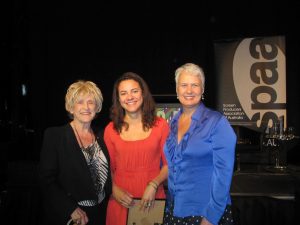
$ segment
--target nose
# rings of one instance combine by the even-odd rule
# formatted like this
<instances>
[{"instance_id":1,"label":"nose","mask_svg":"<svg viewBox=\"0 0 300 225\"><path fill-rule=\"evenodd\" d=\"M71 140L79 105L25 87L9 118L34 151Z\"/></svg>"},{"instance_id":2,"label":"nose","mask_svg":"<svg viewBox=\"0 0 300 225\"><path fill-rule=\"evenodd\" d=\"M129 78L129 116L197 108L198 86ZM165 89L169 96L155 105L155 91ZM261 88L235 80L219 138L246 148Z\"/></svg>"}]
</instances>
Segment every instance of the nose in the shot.
<instances>
[{"instance_id":1,"label":"nose","mask_svg":"<svg viewBox=\"0 0 300 225\"><path fill-rule=\"evenodd\" d=\"M85 110L86 109L89 109L89 103L87 101L84 105Z\"/></svg>"},{"instance_id":2,"label":"nose","mask_svg":"<svg viewBox=\"0 0 300 225\"><path fill-rule=\"evenodd\" d=\"M187 85L187 89L186 89L188 93L191 93L192 91L192 85Z\"/></svg>"},{"instance_id":3,"label":"nose","mask_svg":"<svg viewBox=\"0 0 300 225\"><path fill-rule=\"evenodd\" d=\"M132 93L128 93L126 97L127 100L129 100L133 99L133 94Z\"/></svg>"}]
</instances>

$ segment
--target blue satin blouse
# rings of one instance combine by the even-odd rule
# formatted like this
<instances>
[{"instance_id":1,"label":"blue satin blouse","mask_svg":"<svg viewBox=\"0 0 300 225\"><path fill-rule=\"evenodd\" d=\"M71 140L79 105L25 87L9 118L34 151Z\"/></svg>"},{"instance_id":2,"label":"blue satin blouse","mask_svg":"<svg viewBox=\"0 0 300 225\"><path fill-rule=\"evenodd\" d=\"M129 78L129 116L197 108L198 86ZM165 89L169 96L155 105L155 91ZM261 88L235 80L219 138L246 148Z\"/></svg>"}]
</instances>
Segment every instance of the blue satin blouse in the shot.
<instances>
[{"instance_id":1,"label":"blue satin blouse","mask_svg":"<svg viewBox=\"0 0 300 225\"><path fill-rule=\"evenodd\" d=\"M180 217L193 216L203 216L213 224L217 224L221 217L227 204L231 204L230 193L230 187L233 173L235 153L236 137L235 133L226 118L220 113L208 108L202 102L192 116L192 123L179 144L177 138L178 124L178 120L183 111L181 109L170 123L170 133L165 143L164 150L168 163L169 172L168 179L168 203L174 202L174 216Z\"/></svg>"}]
</instances>

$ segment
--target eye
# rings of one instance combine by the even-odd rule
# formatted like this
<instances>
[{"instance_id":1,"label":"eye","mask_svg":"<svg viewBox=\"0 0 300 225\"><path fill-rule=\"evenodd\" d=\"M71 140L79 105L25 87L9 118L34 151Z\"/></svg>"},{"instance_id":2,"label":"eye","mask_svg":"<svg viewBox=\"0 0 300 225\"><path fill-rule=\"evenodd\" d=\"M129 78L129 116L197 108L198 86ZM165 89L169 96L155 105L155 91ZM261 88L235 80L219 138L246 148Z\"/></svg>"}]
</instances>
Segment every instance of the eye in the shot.
<instances>
[{"instance_id":1,"label":"eye","mask_svg":"<svg viewBox=\"0 0 300 225\"><path fill-rule=\"evenodd\" d=\"M183 88L187 87L187 84L185 83L181 83L183 84L178 85Z\"/></svg>"},{"instance_id":2,"label":"eye","mask_svg":"<svg viewBox=\"0 0 300 225\"><path fill-rule=\"evenodd\" d=\"M78 104L83 104L83 100L81 100L83 99L79 100L75 103Z\"/></svg>"},{"instance_id":3,"label":"eye","mask_svg":"<svg viewBox=\"0 0 300 225\"><path fill-rule=\"evenodd\" d=\"M193 88L197 88L201 86L200 85L195 83L193 84L192 85Z\"/></svg>"}]
</instances>

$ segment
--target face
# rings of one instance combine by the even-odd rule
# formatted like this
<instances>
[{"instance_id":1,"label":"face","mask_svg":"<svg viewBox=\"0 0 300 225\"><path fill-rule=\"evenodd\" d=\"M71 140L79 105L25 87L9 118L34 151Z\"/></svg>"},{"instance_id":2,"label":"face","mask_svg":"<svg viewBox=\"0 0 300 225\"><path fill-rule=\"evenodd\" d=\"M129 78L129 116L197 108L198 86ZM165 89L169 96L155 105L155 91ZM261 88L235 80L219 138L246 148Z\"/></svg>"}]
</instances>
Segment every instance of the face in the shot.
<instances>
[{"instance_id":1,"label":"face","mask_svg":"<svg viewBox=\"0 0 300 225\"><path fill-rule=\"evenodd\" d=\"M196 76L190 74L189 72L183 71L180 75L178 81L177 88L177 92L178 98L183 107L195 107L200 103L203 90L202 89L202 83L200 78Z\"/></svg>"},{"instance_id":2,"label":"face","mask_svg":"<svg viewBox=\"0 0 300 225\"><path fill-rule=\"evenodd\" d=\"M119 97L119 101L122 107L126 112L127 113L133 113L140 112L143 101L142 90L138 82L137 82L133 80L125 80L121 82L120 83L118 89Z\"/></svg>"},{"instance_id":3,"label":"face","mask_svg":"<svg viewBox=\"0 0 300 225\"><path fill-rule=\"evenodd\" d=\"M74 120L75 120L81 123L90 123L94 118L96 114L96 103L94 97L91 95L85 94L87 95L80 95L77 100L74 104L73 108L71 112L73 114Z\"/></svg>"}]
</instances>

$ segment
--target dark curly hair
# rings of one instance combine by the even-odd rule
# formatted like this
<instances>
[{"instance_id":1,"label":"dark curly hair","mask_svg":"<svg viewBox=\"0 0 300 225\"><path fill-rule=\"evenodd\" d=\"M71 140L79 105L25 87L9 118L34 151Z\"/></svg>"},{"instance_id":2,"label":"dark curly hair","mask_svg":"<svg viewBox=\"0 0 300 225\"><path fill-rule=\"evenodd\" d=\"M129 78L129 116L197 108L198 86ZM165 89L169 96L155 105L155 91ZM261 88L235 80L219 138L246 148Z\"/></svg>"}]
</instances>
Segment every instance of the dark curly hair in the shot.
<instances>
[{"instance_id":1,"label":"dark curly hair","mask_svg":"<svg viewBox=\"0 0 300 225\"><path fill-rule=\"evenodd\" d=\"M124 125L127 131L129 124L124 121L125 111L122 107L119 101L119 96L118 89L121 82L127 80L132 80L136 81L139 85L142 91L143 102L141 107L143 128L144 130L148 130L154 126L156 118L155 110L156 110L155 106L155 102L151 94L147 84L142 77L135 73L131 72L126 72L120 77L115 81L113 89L112 100L112 105L110 111L110 117L114 125L114 129L120 134Z\"/></svg>"}]
</instances>

